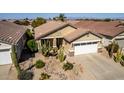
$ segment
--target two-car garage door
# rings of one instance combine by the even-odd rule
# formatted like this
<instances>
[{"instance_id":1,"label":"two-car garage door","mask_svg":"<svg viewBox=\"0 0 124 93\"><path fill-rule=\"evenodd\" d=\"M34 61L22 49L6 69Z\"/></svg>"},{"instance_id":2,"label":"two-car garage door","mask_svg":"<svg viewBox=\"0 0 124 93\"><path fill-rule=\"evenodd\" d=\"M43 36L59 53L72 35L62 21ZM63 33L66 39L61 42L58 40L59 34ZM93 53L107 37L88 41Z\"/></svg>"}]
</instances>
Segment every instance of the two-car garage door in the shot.
<instances>
[{"instance_id":1,"label":"two-car garage door","mask_svg":"<svg viewBox=\"0 0 124 93\"><path fill-rule=\"evenodd\" d=\"M74 55L86 54L91 53L97 53L97 51L98 41L92 41L90 42L76 43L74 45Z\"/></svg>"}]
</instances>

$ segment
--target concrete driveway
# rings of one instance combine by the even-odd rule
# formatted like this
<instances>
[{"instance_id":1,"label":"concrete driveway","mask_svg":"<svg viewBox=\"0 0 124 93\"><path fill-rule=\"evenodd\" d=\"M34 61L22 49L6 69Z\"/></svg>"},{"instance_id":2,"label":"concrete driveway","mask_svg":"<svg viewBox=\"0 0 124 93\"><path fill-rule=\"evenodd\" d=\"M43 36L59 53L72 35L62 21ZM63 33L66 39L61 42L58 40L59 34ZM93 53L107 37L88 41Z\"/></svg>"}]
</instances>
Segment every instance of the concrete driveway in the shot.
<instances>
[{"instance_id":1,"label":"concrete driveway","mask_svg":"<svg viewBox=\"0 0 124 93\"><path fill-rule=\"evenodd\" d=\"M13 80L17 79L17 74L15 68L15 67L10 64L8 65L0 65L0 80Z\"/></svg>"},{"instance_id":2,"label":"concrete driveway","mask_svg":"<svg viewBox=\"0 0 124 93\"><path fill-rule=\"evenodd\" d=\"M1 65L0 68L0 80L7 80L8 79L8 75L11 67L11 65Z\"/></svg>"},{"instance_id":3,"label":"concrete driveway","mask_svg":"<svg viewBox=\"0 0 124 93\"><path fill-rule=\"evenodd\" d=\"M83 69L85 74L86 74L85 71L87 71L89 75L90 72L90 76L94 77L96 80L120 80L124 79L124 67L122 67L119 63L115 63L112 59L107 58L99 54L88 54L86 55L79 55L74 57L68 58L70 60L74 62L74 61L77 62L78 62L83 65L84 69ZM86 77L85 79L87 79Z\"/></svg>"}]
</instances>

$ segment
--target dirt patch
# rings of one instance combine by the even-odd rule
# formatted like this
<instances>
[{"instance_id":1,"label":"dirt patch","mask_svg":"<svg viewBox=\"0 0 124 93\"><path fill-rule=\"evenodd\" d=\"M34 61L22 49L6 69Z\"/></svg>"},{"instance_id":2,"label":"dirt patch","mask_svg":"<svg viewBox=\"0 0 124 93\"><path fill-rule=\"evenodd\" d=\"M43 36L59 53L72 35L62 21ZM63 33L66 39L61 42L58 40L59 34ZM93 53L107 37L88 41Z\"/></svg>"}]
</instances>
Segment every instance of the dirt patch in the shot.
<instances>
[{"instance_id":1,"label":"dirt patch","mask_svg":"<svg viewBox=\"0 0 124 93\"><path fill-rule=\"evenodd\" d=\"M62 63L54 57L45 58L45 57L40 54L36 54L36 57L33 62L36 62L36 60L41 59L46 63L45 67L40 69L38 69L34 67L34 79L37 80L40 78L41 73L46 73L51 76L50 79L51 80L75 80L80 78L83 73L83 66L79 64L73 63L74 67L72 70L70 70L64 71L63 68L62 69L64 63Z\"/></svg>"}]
</instances>

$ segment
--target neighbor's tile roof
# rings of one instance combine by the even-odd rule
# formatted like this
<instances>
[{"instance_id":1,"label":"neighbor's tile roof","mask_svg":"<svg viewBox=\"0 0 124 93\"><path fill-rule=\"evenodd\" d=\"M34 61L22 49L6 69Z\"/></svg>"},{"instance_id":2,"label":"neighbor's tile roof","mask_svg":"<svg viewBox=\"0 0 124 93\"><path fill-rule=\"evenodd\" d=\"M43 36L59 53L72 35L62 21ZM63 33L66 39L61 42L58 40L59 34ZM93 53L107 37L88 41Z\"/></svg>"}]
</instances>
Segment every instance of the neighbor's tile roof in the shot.
<instances>
[{"instance_id":1,"label":"neighbor's tile roof","mask_svg":"<svg viewBox=\"0 0 124 93\"><path fill-rule=\"evenodd\" d=\"M102 22L104 21L81 21L76 24L74 25L78 28L89 29L91 29L89 30L95 33L99 33L100 34L109 36L114 37L120 33L124 31L124 27L122 27L116 26L120 24L120 22L118 21Z\"/></svg>"},{"instance_id":2,"label":"neighbor's tile roof","mask_svg":"<svg viewBox=\"0 0 124 93\"><path fill-rule=\"evenodd\" d=\"M52 21L48 22L38 27L37 27L34 29L35 33L35 39L40 39L38 38L44 37L49 34L52 33L57 30L67 26L69 25L74 27L73 24L70 24L66 22L56 21Z\"/></svg>"},{"instance_id":3,"label":"neighbor's tile roof","mask_svg":"<svg viewBox=\"0 0 124 93\"><path fill-rule=\"evenodd\" d=\"M26 31L26 27L18 25L14 23L6 21L0 21L0 42L3 42L9 44L16 44L20 39L25 32Z\"/></svg>"},{"instance_id":4,"label":"neighbor's tile roof","mask_svg":"<svg viewBox=\"0 0 124 93\"><path fill-rule=\"evenodd\" d=\"M77 23L81 21L78 20L66 20L68 21L64 21L66 22L73 25L77 24Z\"/></svg>"}]
</instances>

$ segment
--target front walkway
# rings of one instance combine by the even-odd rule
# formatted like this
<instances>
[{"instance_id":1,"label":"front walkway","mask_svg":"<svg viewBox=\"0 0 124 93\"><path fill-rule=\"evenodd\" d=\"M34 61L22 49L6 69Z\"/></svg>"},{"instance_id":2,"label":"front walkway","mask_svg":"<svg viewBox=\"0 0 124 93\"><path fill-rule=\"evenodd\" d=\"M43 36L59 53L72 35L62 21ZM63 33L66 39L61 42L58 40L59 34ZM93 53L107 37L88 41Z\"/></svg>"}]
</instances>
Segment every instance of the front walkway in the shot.
<instances>
[{"instance_id":1,"label":"front walkway","mask_svg":"<svg viewBox=\"0 0 124 93\"><path fill-rule=\"evenodd\" d=\"M118 79L116 80L124 79L124 67L122 67L119 63L115 63L112 59L105 57L99 54L88 54L86 55L81 55L73 57L68 57L68 60L77 62L83 65L84 69L84 74L85 72L87 77L88 75L88 74L98 80L114 80ZM86 77L85 79L87 79ZM83 74L82 75L83 77Z\"/></svg>"}]
</instances>

